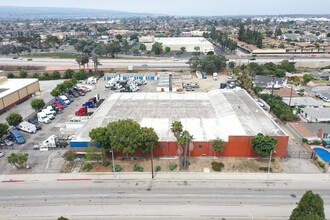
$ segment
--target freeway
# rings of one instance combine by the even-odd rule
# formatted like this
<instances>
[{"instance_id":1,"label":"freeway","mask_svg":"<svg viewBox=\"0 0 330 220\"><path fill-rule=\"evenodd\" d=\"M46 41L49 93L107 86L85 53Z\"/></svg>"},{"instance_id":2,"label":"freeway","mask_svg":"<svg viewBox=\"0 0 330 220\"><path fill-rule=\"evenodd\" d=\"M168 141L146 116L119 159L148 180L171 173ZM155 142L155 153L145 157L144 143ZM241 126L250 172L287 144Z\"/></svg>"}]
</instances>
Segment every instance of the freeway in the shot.
<instances>
[{"instance_id":1,"label":"freeway","mask_svg":"<svg viewBox=\"0 0 330 220\"><path fill-rule=\"evenodd\" d=\"M170 58L166 57L162 57L154 59L99 59L102 64L99 68L127 68L127 66L132 66L135 68L186 68L190 66L187 63L189 59L184 59L174 60ZM33 58L33 61L29 61L25 58L21 60L20 59L4 58L0 58L1 65L18 66L47 66L73 68L78 68L77 62L73 59L65 59L43 58ZM292 61L296 62L298 66L315 67L319 67L324 66L330 64L330 58L296 58ZM229 59L229 62L233 61L240 65L250 63L250 62L263 63L269 62L278 63L282 62L286 58L274 58L270 57L268 58L257 58L253 60L249 58L243 58Z\"/></svg>"},{"instance_id":2,"label":"freeway","mask_svg":"<svg viewBox=\"0 0 330 220\"><path fill-rule=\"evenodd\" d=\"M291 212L306 190L310 189L320 194L324 200L326 216L330 218L330 191L328 181L303 181L277 180L263 181L258 179L241 181L235 180L185 180L157 179L153 180L141 179L109 179L101 177L94 180L57 182L53 181L44 181L13 183L1 183L0 198L1 209L0 219L22 219L26 220L39 219L55 219L62 215L72 219L191 219L287 219Z\"/></svg>"}]
</instances>

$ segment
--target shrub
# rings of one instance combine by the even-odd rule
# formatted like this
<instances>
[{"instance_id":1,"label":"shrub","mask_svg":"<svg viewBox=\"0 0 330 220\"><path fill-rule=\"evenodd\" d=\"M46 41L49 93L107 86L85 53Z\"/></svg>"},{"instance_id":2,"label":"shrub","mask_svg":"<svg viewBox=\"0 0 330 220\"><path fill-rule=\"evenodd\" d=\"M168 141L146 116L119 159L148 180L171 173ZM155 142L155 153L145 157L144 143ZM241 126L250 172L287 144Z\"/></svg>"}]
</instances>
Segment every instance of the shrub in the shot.
<instances>
[{"instance_id":1,"label":"shrub","mask_svg":"<svg viewBox=\"0 0 330 220\"><path fill-rule=\"evenodd\" d=\"M261 171L268 172L268 167L259 167L260 172ZM270 168L270 172L272 172L272 168Z\"/></svg>"},{"instance_id":2,"label":"shrub","mask_svg":"<svg viewBox=\"0 0 330 220\"><path fill-rule=\"evenodd\" d=\"M276 160L275 158L272 158L271 161L272 162L274 163Z\"/></svg>"},{"instance_id":3,"label":"shrub","mask_svg":"<svg viewBox=\"0 0 330 220\"><path fill-rule=\"evenodd\" d=\"M317 140L315 140L311 143L314 145L320 145L321 143L321 141Z\"/></svg>"},{"instance_id":4,"label":"shrub","mask_svg":"<svg viewBox=\"0 0 330 220\"><path fill-rule=\"evenodd\" d=\"M177 168L177 164L175 163L170 163L169 167L170 165L170 168L171 172L172 171L176 169Z\"/></svg>"},{"instance_id":5,"label":"shrub","mask_svg":"<svg viewBox=\"0 0 330 220\"><path fill-rule=\"evenodd\" d=\"M104 160L102 163L102 164L104 167L108 167L110 165L110 161L108 160Z\"/></svg>"},{"instance_id":6,"label":"shrub","mask_svg":"<svg viewBox=\"0 0 330 220\"><path fill-rule=\"evenodd\" d=\"M121 172L122 171L122 167L118 164L115 164L115 172Z\"/></svg>"},{"instance_id":7,"label":"shrub","mask_svg":"<svg viewBox=\"0 0 330 220\"><path fill-rule=\"evenodd\" d=\"M15 75L12 73L8 73L7 76L7 78L15 78Z\"/></svg>"},{"instance_id":8,"label":"shrub","mask_svg":"<svg viewBox=\"0 0 330 220\"><path fill-rule=\"evenodd\" d=\"M160 167L159 165L155 167L155 171L157 172L161 171L161 165Z\"/></svg>"},{"instance_id":9,"label":"shrub","mask_svg":"<svg viewBox=\"0 0 330 220\"><path fill-rule=\"evenodd\" d=\"M64 153L63 158L67 161L73 161L75 159L76 155L76 153L72 151L68 151Z\"/></svg>"},{"instance_id":10,"label":"shrub","mask_svg":"<svg viewBox=\"0 0 330 220\"><path fill-rule=\"evenodd\" d=\"M325 163L321 162L322 161L317 161L318 165L322 168L324 169L325 167Z\"/></svg>"},{"instance_id":11,"label":"shrub","mask_svg":"<svg viewBox=\"0 0 330 220\"><path fill-rule=\"evenodd\" d=\"M144 170L145 169L141 166L137 164L136 163L133 167L133 170L137 172L143 172Z\"/></svg>"},{"instance_id":12,"label":"shrub","mask_svg":"<svg viewBox=\"0 0 330 220\"><path fill-rule=\"evenodd\" d=\"M221 168L224 168L224 164L221 162L215 162L215 161L211 163L212 167L213 170L219 172L223 169Z\"/></svg>"},{"instance_id":13,"label":"shrub","mask_svg":"<svg viewBox=\"0 0 330 220\"><path fill-rule=\"evenodd\" d=\"M93 169L93 165L89 163L84 163L82 167L82 170L88 172Z\"/></svg>"},{"instance_id":14,"label":"shrub","mask_svg":"<svg viewBox=\"0 0 330 220\"><path fill-rule=\"evenodd\" d=\"M306 138L302 138L302 142L304 143L308 143L308 140Z\"/></svg>"}]
</instances>

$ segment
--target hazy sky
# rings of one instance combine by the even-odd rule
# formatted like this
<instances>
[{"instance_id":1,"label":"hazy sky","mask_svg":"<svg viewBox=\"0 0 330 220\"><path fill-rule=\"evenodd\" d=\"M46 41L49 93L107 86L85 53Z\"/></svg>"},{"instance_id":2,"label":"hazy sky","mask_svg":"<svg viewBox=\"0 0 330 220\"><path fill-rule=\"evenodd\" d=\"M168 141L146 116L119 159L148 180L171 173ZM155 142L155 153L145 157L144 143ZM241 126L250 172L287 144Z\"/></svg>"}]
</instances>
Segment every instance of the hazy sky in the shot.
<instances>
[{"instance_id":1,"label":"hazy sky","mask_svg":"<svg viewBox=\"0 0 330 220\"><path fill-rule=\"evenodd\" d=\"M11 1L0 0L0 5L5 6L21 6L54 7L64 7L87 8L117 10L131 12L141 12L158 13L172 15L215 15L219 16L224 15L232 15L277 14L330 14L330 0L246 0L9 0Z\"/></svg>"}]
</instances>

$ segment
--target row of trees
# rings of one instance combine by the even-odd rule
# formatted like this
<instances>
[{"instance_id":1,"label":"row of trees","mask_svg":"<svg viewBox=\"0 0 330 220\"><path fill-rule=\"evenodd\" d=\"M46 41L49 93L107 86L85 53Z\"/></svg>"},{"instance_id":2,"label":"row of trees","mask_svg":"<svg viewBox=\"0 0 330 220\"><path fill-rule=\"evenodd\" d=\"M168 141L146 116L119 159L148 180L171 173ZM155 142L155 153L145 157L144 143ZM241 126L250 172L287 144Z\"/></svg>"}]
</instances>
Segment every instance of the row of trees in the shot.
<instances>
[{"instance_id":1,"label":"row of trees","mask_svg":"<svg viewBox=\"0 0 330 220\"><path fill-rule=\"evenodd\" d=\"M218 43L223 47L221 48L226 48L231 51L234 51L237 47L237 43L229 38L228 34L224 32L218 31L216 30L214 26L213 26L210 32L211 33L204 32L203 35L204 38L210 38L214 41L213 42Z\"/></svg>"},{"instance_id":2,"label":"row of trees","mask_svg":"<svg viewBox=\"0 0 330 220\"><path fill-rule=\"evenodd\" d=\"M67 90L71 88L77 83L77 79L75 78L73 78L69 80L66 80L62 83L58 84L50 93L52 96L56 97L63 93L69 91Z\"/></svg>"},{"instance_id":3,"label":"row of trees","mask_svg":"<svg viewBox=\"0 0 330 220\"><path fill-rule=\"evenodd\" d=\"M208 55L201 58L196 56L192 56L189 60L188 62L190 66L194 71L199 70L204 71L207 73L219 72L225 69L226 67L226 60L225 56L219 55Z\"/></svg>"},{"instance_id":4,"label":"row of trees","mask_svg":"<svg viewBox=\"0 0 330 220\"><path fill-rule=\"evenodd\" d=\"M243 42L257 46L258 48L262 48L263 44L263 37L261 33L255 30L250 30L249 28L245 29L244 24L241 24L238 33L238 40L243 41Z\"/></svg>"}]
</instances>

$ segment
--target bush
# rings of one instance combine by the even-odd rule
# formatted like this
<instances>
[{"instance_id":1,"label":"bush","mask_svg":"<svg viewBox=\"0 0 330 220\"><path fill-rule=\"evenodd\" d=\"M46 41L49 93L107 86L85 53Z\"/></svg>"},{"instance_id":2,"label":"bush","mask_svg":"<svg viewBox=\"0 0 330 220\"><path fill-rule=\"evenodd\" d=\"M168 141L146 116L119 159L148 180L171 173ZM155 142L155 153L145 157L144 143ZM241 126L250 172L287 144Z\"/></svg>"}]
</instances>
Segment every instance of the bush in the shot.
<instances>
[{"instance_id":1,"label":"bush","mask_svg":"<svg viewBox=\"0 0 330 220\"><path fill-rule=\"evenodd\" d=\"M76 155L76 153L72 151L68 151L64 153L63 158L67 161L73 161L75 159Z\"/></svg>"},{"instance_id":2,"label":"bush","mask_svg":"<svg viewBox=\"0 0 330 220\"><path fill-rule=\"evenodd\" d=\"M7 76L7 78L15 78L15 75L12 73L8 73Z\"/></svg>"},{"instance_id":3,"label":"bush","mask_svg":"<svg viewBox=\"0 0 330 220\"><path fill-rule=\"evenodd\" d=\"M110 165L110 161L108 160L104 160L102 163L102 164L104 167L108 167Z\"/></svg>"},{"instance_id":4,"label":"bush","mask_svg":"<svg viewBox=\"0 0 330 220\"><path fill-rule=\"evenodd\" d=\"M155 167L155 171L157 172L161 171L161 165L160 167L159 165Z\"/></svg>"},{"instance_id":5,"label":"bush","mask_svg":"<svg viewBox=\"0 0 330 220\"><path fill-rule=\"evenodd\" d=\"M93 165L89 163L84 163L82 167L82 170L88 172L93 169Z\"/></svg>"},{"instance_id":6,"label":"bush","mask_svg":"<svg viewBox=\"0 0 330 220\"><path fill-rule=\"evenodd\" d=\"M268 167L259 167L260 172L261 171L268 172ZM270 168L270 172L272 172L272 168Z\"/></svg>"},{"instance_id":7,"label":"bush","mask_svg":"<svg viewBox=\"0 0 330 220\"><path fill-rule=\"evenodd\" d=\"M317 140L315 140L311 143L314 145L321 145L321 141Z\"/></svg>"},{"instance_id":8,"label":"bush","mask_svg":"<svg viewBox=\"0 0 330 220\"><path fill-rule=\"evenodd\" d=\"M275 158L272 158L271 161L272 162L274 163L276 160Z\"/></svg>"},{"instance_id":9,"label":"bush","mask_svg":"<svg viewBox=\"0 0 330 220\"><path fill-rule=\"evenodd\" d=\"M224 168L224 164L221 162L212 162L211 165L212 165L212 169L215 171L219 172L223 169L221 168Z\"/></svg>"},{"instance_id":10,"label":"bush","mask_svg":"<svg viewBox=\"0 0 330 220\"><path fill-rule=\"evenodd\" d=\"M325 167L325 163L321 162L322 161L317 161L317 162L319 166L320 167L324 169Z\"/></svg>"},{"instance_id":11,"label":"bush","mask_svg":"<svg viewBox=\"0 0 330 220\"><path fill-rule=\"evenodd\" d=\"M175 170L177 168L177 164L175 163L170 163L170 165L169 166L171 171Z\"/></svg>"},{"instance_id":12,"label":"bush","mask_svg":"<svg viewBox=\"0 0 330 220\"><path fill-rule=\"evenodd\" d=\"M98 74L98 78L100 78L104 77L105 73L104 75L104 71L100 71Z\"/></svg>"},{"instance_id":13,"label":"bush","mask_svg":"<svg viewBox=\"0 0 330 220\"><path fill-rule=\"evenodd\" d=\"M133 170L137 172L143 172L144 170L145 169L141 166L137 164L136 163L133 167Z\"/></svg>"},{"instance_id":14,"label":"bush","mask_svg":"<svg viewBox=\"0 0 330 220\"><path fill-rule=\"evenodd\" d=\"M115 172L121 172L122 171L122 167L118 164L115 164Z\"/></svg>"},{"instance_id":15,"label":"bush","mask_svg":"<svg viewBox=\"0 0 330 220\"><path fill-rule=\"evenodd\" d=\"M302 142L304 143L308 143L308 140L306 138L302 138Z\"/></svg>"}]
</instances>

